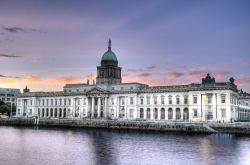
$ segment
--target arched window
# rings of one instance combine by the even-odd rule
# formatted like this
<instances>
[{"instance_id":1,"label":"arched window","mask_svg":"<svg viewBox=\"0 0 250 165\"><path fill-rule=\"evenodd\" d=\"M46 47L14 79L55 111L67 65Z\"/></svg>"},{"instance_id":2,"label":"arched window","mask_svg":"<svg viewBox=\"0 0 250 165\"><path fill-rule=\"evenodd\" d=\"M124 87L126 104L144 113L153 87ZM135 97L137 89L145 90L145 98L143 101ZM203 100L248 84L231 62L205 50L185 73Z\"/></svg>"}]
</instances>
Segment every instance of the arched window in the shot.
<instances>
[{"instance_id":1,"label":"arched window","mask_svg":"<svg viewBox=\"0 0 250 165\"><path fill-rule=\"evenodd\" d=\"M157 120L158 118L158 112L157 108L154 108L154 119Z\"/></svg>"},{"instance_id":2,"label":"arched window","mask_svg":"<svg viewBox=\"0 0 250 165\"><path fill-rule=\"evenodd\" d=\"M143 119L144 115L144 111L142 107L140 110L140 119Z\"/></svg>"},{"instance_id":3,"label":"arched window","mask_svg":"<svg viewBox=\"0 0 250 165\"><path fill-rule=\"evenodd\" d=\"M176 120L180 120L181 118L181 113L180 108L176 108Z\"/></svg>"},{"instance_id":4,"label":"arched window","mask_svg":"<svg viewBox=\"0 0 250 165\"><path fill-rule=\"evenodd\" d=\"M183 115L183 119L185 120L189 120L189 112L188 108L184 108Z\"/></svg>"},{"instance_id":5,"label":"arched window","mask_svg":"<svg viewBox=\"0 0 250 165\"><path fill-rule=\"evenodd\" d=\"M50 112L50 116L53 117L53 109L51 107Z\"/></svg>"},{"instance_id":6,"label":"arched window","mask_svg":"<svg viewBox=\"0 0 250 165\"><path fill-rule=\"evenodd\" d=\"M147 108L147 119L150 119L151 117L151 115L150 108Z\"/></svg>"},{"instance_id":7,"label":"arched window","mask_svg":"<svg viewBox=\"0 0 250 165\"><path fill-rule=\"evenodd\" d=\"M168 111L168 119L171 120L173 119L173 112L172 108L169 108Z\"/></svg>"},{"instance_id":8,"label":"arched window","mask_svg":"<svg viewBox=\"0 0 250 165\"><path fill-rule=\"evenodd\" d=\"M161 108L161 120L165 120L165 109L163 108Z\"/></svg>"}]
</instances>

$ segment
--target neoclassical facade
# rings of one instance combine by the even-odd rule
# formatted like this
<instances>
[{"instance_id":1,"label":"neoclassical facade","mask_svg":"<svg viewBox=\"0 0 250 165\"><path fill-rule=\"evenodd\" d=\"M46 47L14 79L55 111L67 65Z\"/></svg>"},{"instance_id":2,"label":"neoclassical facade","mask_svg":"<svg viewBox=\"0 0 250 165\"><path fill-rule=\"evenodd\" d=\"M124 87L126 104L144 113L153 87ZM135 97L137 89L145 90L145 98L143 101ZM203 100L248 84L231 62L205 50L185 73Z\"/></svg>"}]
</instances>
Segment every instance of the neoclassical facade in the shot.
<instances>
[{"instance_id":1,"label":"neoclassical facade","mask_svg":"<svg viewBox=\"0 0 250 165\"><path fill-rule=\"evenodd\" d=\"M246 121L250 120L250 95L238 90L233 78L226 82L216 82L215 79L208 74L202 79L201 83L192 83L188 85L164 86L149 86L145 84L137 83L122 83L121 72L122 68L118 66L118 61L116 55L111 49L111 41L109 41L108 51L103 54L101 61L101 65L97 67L97 71L96 84L87 82L82 84L65 84L63 91L57 92L30 92L26 89L23 94L17 98L17 110L16 117L33 117L37 116L41 118L58 119L76 119L80 120L89 119L121 120L162 121L183 121L198 122L202 121L221 122Z\"/></svg>"}]
</instances>

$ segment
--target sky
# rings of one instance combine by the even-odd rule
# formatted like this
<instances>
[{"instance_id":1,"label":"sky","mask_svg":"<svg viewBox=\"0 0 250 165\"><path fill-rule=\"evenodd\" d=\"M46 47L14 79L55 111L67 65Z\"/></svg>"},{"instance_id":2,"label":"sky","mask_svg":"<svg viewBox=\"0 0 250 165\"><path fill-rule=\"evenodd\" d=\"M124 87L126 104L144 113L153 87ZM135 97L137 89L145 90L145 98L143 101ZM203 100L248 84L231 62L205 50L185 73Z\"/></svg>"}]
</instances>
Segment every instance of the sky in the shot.
<instances>
[{"instance_id":1,"label":"sky","mask_svg":"<svg viewBox=\"0 0 250 165\"><path fill-rule=\"evenodd\" d=\"M22 89L27 85L31 91L61 91L66 83L86 83L87 79L92 80L96 78L96 66L100 65L102 55L107 51L109 37L112 41L112 49L115 53L122 68L123 82L138 82L148 84L152 86L189 84L194 83L200 83L202 78L208 73L215 77L217 82L228 82L230 77L235 77L237 87L250 93L250 0L244 0L135 0L73 0L69 1L57 0L0 0L0 87L18 88Z\"/></svg>"}]
</instances>

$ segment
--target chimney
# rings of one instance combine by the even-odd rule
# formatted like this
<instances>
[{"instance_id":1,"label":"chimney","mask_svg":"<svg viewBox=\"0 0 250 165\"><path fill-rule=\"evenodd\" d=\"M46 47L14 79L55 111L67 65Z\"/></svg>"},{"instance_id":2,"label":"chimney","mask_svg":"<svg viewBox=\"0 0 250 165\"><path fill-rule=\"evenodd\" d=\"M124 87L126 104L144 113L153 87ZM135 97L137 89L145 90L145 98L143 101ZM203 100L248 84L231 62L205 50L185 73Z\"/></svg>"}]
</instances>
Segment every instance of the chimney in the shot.
<instances>
[{"instance_id":1,"label":"chimney","mask_svg":"<svg viewBox=\"0 0 250 165\"><path fill-rule=\"evenodd\" d=\"M87 80L87 85L89 85L89 80Z\"/></svg>"}]
</instances>

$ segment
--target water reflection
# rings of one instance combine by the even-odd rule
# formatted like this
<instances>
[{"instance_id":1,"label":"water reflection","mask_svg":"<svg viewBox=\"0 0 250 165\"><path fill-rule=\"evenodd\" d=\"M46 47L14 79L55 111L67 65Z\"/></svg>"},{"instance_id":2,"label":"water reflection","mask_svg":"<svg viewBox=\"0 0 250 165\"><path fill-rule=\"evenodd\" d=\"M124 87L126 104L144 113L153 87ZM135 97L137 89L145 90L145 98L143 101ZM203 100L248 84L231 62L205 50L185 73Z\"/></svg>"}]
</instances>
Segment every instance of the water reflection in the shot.
<instances>
[{"instance_id":1,"label":"water reflection","mask_svg":"<svg viewBox=\"0 0 250 165\"><path fill-rule=\"evenodd\" d=\"M237 136L230 134L221 134L207 135L176 133L167 133L135 131L102 130L100 129L67 129L45 128L32 128L10 127L0 127L0 164L8 165L9 164L51 164L55 165L68 164L89 164L93 165L106 164L131 164L135 165L144 164L200 164L208 165L219 164L239 164L244 165L250 163L250 137L244 136Z\"/></svg>"}]
</instances>

